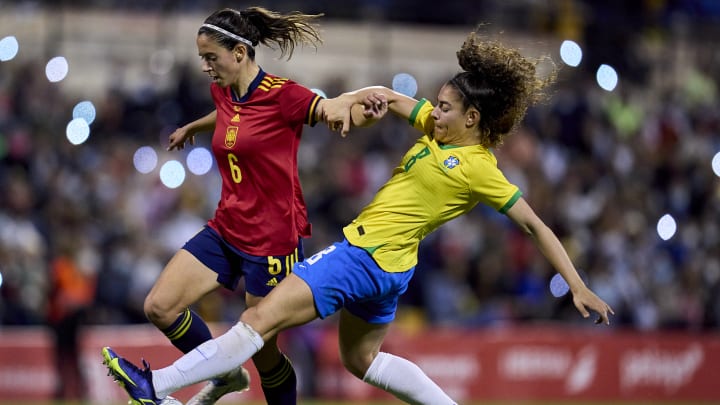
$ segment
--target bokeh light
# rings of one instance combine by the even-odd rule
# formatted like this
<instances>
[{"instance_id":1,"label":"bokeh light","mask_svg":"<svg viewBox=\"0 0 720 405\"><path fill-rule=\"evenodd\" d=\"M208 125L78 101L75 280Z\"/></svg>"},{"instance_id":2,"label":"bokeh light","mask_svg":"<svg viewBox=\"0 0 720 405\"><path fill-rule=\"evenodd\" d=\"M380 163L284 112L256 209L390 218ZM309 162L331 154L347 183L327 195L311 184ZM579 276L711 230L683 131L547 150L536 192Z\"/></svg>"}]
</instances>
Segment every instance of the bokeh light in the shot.
<instances>
[{"instance_id":1,"label":"bokeh light","mask_svg":"<svg viewBox=\"0 0 720 405\"><path fill-rule=\"evenodd\" d=\"M563 62L568 65L574 67L578 66L582 60L583 54L581 47L575 42L570 40L566 40L561 44L560 51L560 55Z\"/></svg>"},{"instance_id":2,"label":"bokeh light","mask_svg":"<svg viewBox=\"0 0 720 405\"><path fill-rule=\"evenodd\" d=\"M549 286L551 293L555 297L561 297L568 293L569 289L569 286L563 277L557 272L551 279Z\"/></svg>"},{"instance_id":3,"label":"bokeh light","mask_svg":"<svg viewBox=\"0 0 720 405\"><path fill-rule=\"evenodd\" d=\"M17 40L14 36L8 36L0 40L0 60L2 62L11 60L17 55L19 48L19 44Z\"/></svg>"},{"instance_id":4,"label":"bokeh light","mask_svg":"<svg viewBox=\"0 0 720 405\"><path fill-rule=\"evenodd\" d=\"M67 75L69 68L67 60L61 56L52 58L47 64L46 67L46 73L47 79L51 82L58 82L64 79Z\"/></svg>"},{"instance_id":5,"label":"bokeh light","mask_svg":"<svg viewBox=\"0 0 720 405\"><path fill-rule=\"evenodd\" d=\"M148 146L142 146L136 150L133 156L133 164L136 170L141 173L145 174L149 173L155 169L157 165L158 159L157 153L152 147Z\"/></svg>"},{"instance_id":6,"label":"bokeh light","mask_svg":"<svg viewBox=\"0 0 720 405\"><path fill-rule=\"evenodd\" d=\"M167 187L173 189L178 187L183 184L186 175L185 170L182 164L176 160L172 160L163 164L160 170L160 179L163 184Z\"/></svg>"},{"instance_id":7,"label":"bokeh light","mask_svg":"<svg viewBox=\"0 0 720 405\"><path fill-rule=\"evenodd\" d=\"M598 69L596 75L596 79L599 86L603 89L607 91L613 91L618 83L618 77L617 73L614 68L606 64L602 64Z\"/></svg>"},{"instance_id":8,"label":"bokeh light","mask_svg":"<svg viewBox=\"0 0 720 405\"><path fill-rule=\"evenodd\" d=\"M153 74L160 75L164 75L169 73L172 69L175 63L175 58L174 54L170 51L166 49L162 49L156 51L151 54L150 59L150 70Z\"/></svg>"},{"instance_id":9,"label":"bokeh light","mask_svg":"<svg viewBox=\"0 0 720 405\"><path fill-rule=\"evenodd\" d=\"M82 118L75 118L69 122L66 128L66 135L68 140L74 145L78 145L84 143L88 138L90 133L90 129L88 123Z\"/></svg>"},{"instance_id":10,"label":"bokeh light","mask_svg":"<svg viewBox=\"0 0 720 405\"><path fill-rule=\"evenodd\" d=\"M674 236L677 230L677 224L674 218L669 214L664 214L660 219L657 224L657 231L660 238L664 240L668 240Z\"/></svg>"},{"instance_id":11,"label":"bokeh light","mask_svg":"<svg viewBox=\"0 0 720 405\"><path fill-rule=\"evenodd\" d=\"M407 73L397 73L393 78L392 83L392 87L395 91L413 98L417 94L418 85L416 79L411 75Z\"/></svg>"},{"instance_id":12,"label":"bokeh light","mask_svg":"<svg viewBox=\"0 0 720 405\"><path fill-rule=\"evenodd\" d=\"M186 163L189 171L196 175L203 175L209 172L212 167L213 163L213 158L211 152L207 148L201 147L196 147L190 151L186 159Z\"/></svg>"},{"instance_id":13,"label":"bokeh light","mask_svg":"<svg viewBox=\"0 0 720 405\"><path fill-rule=\"evenodd\" d=\"M318 95L319 95L324 98L328 98L327 97L326 93L322 90L317 88L312 88L311 91Z\"/></svg>"},{"instance_id":14,"label":"bokeh light","mask_svg":"<svg viewBox=\"0 0 720 405\"><path fill-rule=\"evenodd\" d=\"M714 155L714 156L712 160L712 169L716 176L720 177L720 152L719 152Z\"/></svg>"},{"instance_id":15,"label":"bokeh light","mask_svg":"<svg viewBox=\"0 0 720 405\"><path fill-rule=\"evenodd\" d=\"M88 101L80 101L73 109L73 118L83 118L89 125L95 120L96 116L96 111L94 106L92 102Z\"/></svg>"}]
</instances>

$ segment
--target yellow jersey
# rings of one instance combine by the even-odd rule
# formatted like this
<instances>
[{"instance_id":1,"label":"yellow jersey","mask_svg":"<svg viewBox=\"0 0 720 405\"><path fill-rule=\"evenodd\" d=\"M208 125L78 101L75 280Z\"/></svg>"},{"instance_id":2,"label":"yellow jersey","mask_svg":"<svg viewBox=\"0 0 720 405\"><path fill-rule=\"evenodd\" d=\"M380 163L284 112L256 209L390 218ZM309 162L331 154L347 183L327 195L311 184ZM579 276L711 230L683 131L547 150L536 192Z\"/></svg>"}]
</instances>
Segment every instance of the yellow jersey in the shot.
<instances>
[{"instance_id":1,"label":"yellow jersey","mask_svg":"<svg viewBox=\"0 0 720 405\"><path fill-rule=\"evenodd\" d=\"M431 116L433 105L425 99L418 102L409 118L410 124L424 133L404 156L399 165L393 170L392 177L382 186L373 199L350 224L343 228L344 235L351 244L366 249L383 270L389 272L406 272L417 264L419 242L443 224L468 212L481 202L502 213L506 212L522 195L521 191L507 180L497 166L497 160L489 149L480 145L466 146L442 145L432 138L434 122Z\"/></svg>"}]
</instances>

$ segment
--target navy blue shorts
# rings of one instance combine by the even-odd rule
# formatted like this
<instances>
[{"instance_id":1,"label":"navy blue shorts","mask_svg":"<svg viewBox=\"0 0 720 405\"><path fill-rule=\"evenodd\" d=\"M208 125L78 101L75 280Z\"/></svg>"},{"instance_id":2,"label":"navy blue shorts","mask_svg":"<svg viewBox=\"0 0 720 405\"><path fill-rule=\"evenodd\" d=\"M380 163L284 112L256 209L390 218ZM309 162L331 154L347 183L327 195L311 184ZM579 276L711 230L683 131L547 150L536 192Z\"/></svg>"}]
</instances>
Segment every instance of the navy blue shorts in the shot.
<instances>
[{"instance_id":1,"label":"navy blue shorts","mask_svg":"<svg viewBox=\"0 0 720 405\"><path fill-rule=\"evenodd\" d=\"M383 324L391 322L395 318L399 297L407 290L408 284L414 273L414 267L407 271L395 273L387 272L379 267L368 252L343 240L332 245L309 258L296 264L293 272L307 283L311 289L316 308L321 318L325 318L344 307L352 314L372 324Z\"/></svg>"},{"instance_id":2,"label":"navy blue shorts","mask_svg":"<svg viewBox=\"0 0 720 405\"><path fill-rule=\"evenodd\" d=\"M256 256L245 253L230 245L212 228L206 226L182 246L206 266L218 274L217 281L226 288L230 290L236 290L241 277L245 277L246 292L256 296L266 296L272 289L276 285L288 275L292 269L294 263L304 259L302 240L300 240L294 252L285 256Z\"/></svg>"}]
</instances>

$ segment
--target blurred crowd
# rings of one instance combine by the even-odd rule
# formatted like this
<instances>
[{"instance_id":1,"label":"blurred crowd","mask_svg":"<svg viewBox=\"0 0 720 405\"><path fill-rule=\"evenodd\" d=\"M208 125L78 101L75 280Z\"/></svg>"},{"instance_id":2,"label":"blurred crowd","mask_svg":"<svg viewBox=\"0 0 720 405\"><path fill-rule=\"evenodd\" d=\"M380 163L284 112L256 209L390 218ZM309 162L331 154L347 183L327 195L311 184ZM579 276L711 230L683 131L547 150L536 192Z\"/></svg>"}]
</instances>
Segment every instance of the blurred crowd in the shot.
<instances>
[{"instance_id":1,"label":"blurred crowd","mask_svg":"<svg viewBox=\"0 0 720 405\"><path fill-rule=\"evenodd\" d=\"M720 111L717 107L718 60L689 68L685 78L660 87L631 76L612 93L599 89L590 71L563 69L550 102L530 109L523 125L496 152L502 169L564 243L588 284L615 309L614 327L634 329L704 331L720 329L720 183L710 164L720 149ZM169 91L110 89L96 102L97 116L87 142L75 147L64 137L74 104L45 79L40 63L0 63L0 326L46 324L61 330L79 323L106 324L145 323L142 307L144 297L169 258L211 216L219 196L219 179L214 170L203 176L189 174L183 186L170 190L158 180L157 170L143 175L133 167L133 154L139 146L152 145L163 159L182 159L185 152L163 152L168 134L177 126L208 112L212 106L206 81L182 67L177 68L177 86ZM547 286L554 272L529 239L502 215L479 205L471 214L446 225L423 242L416 276L402 302L399 321L424 325L464 327L485 327L525 322L581 323L569 296L554 297ZM370 128L355 131L345 140L321 126L306 129L300 152L300 169L314 235L304 246L308 255L341 237L341 228L354 217L384 181L418 134L399 119L389 118ZM222 291L203 300L198 309L210 321L233 322L244 306L242 294ZM677 233L667 241L659 237L655 224L667 213L677 220ZM441 83L424 83L417 96L433 100ZM330 97L348 89L337 79L324 87ZM637 77L651 77L654 66L643 66ZM199 140L199 146L209 146L208 136Z\"/></svg>"}]
</instances>

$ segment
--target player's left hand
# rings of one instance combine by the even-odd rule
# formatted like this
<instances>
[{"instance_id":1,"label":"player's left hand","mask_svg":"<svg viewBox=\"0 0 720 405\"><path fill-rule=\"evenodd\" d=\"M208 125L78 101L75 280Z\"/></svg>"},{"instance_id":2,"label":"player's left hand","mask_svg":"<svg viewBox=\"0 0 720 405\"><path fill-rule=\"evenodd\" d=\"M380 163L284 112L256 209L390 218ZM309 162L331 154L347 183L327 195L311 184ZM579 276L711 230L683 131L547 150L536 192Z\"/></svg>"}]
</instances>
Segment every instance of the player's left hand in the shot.
<instances>
[{"instance_id":1,"label":"player's left hand","mask_svg":"<svg viewBox=\"0 0 720 405\"><path fill-rule=\"evenodd\" d=\"M590 314L589 310L596 312L599 317L595 320L595 324L599 324L603 323L609 326L609 314L615 314L612 308L587 287L585 287L577 292L573 292L573 302L575 306L584 318L590 317Z\"/></svg>"},{"instance_id":2,"label":"player's left hand","mask_svg":"<svg viewBox=\"0 0 720 405\"><path fill-rule=\"evenodd\" d=\"M352 124L356 126L364 126L372 123L386 114L388 110L388 103L384 95L372 92L364 97L356 93L347 93L333 99L323 100L322 109L322 117L332 131L339 131L344 138L349 131Z\"/></svg>"},{"instance_id":3,"label":"player's left hand","mask_svg":"<svg viewBox=\"0 0 720 405\"><path fill-rule=\"evenodd\" d=\"M384 95L377 93L371 93L360 100L352 104L345 110L341 116L343 118L332 121L328 121L333 131L340 131L342 137L345 137L349 131L351 124L360 127L368 126L384 116L388 111L388 102Z\"/></svg>"},{"instance_id":4,"label":"player's left hand","mask_svg":"<svg viewBox=\"0 0 720 405\"><path fill-rule=\"evenodd\" d=\"M350 95L344 94L335 98L331 99L322 100L321 109L322 107L322 118L327 124L331 131L340 131L343 137L345 136L349 130L351 121L351 109L355 102Z\"/></svg>"}]
</instances>

